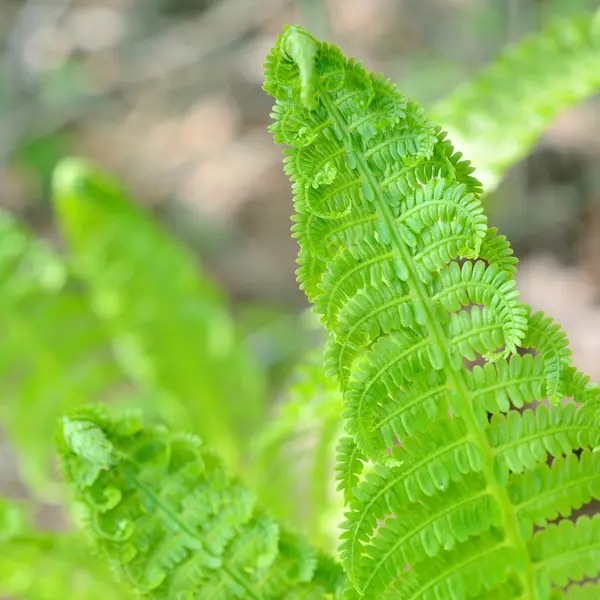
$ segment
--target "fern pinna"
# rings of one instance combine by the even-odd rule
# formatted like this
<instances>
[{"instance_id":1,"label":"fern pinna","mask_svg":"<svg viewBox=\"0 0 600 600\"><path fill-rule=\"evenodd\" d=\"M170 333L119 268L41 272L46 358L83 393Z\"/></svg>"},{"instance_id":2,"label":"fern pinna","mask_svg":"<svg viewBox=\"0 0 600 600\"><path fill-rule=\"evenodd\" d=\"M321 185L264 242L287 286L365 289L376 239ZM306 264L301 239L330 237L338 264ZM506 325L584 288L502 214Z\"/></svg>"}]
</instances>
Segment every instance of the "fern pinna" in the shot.
<instances>
[{"instance_id":1,"label":"fern pinna","mask_svg":"<svg viewBox=\"0 0 600 600\"><path fill-rule=\"evenodd\" d=\"M66 478L75 494L79 519L98 549L109 561L124 581L145 598L183 600L201 599L226 600L334 600L340 597L344 579L340 568L297 536L282 528L256 505L253 493L235 479L229 478L220 458L204 447L197 436L171 433L162 426L144 423L136 412L112 417L103 406L78 409L64 418L58 436L58 445Z\"/></svg>"},{"instance_id":2,"label":"fern pinna","mask_svg":"<svg viewBox=\"0 0 600 600\"><path fill-rule=\"evenodd\" d=\"M266 61L264 90L276 99L271 129L277 142L285 145L285 169L293 183L296 213L293 231L300 244L298 279L330 332L325 361L329 373L338 379L344 395L343 414L347 435L340 444L338 472L347 507L340 549L350 583L346 598L417 600L598 598L600 590L595 584L566 587L600 572L600 517L567 520L574 510L600 495L600 463L594 450L600 443L598 389L571 365L565 334L548 318L520 302L515 287L516 260L506 239L487 225L480 200L482 189L469 164L416 103L403 97L388 80L372 75L333 46L318 41L297 26L285 29Z\"/></svg>"}]
</instances>

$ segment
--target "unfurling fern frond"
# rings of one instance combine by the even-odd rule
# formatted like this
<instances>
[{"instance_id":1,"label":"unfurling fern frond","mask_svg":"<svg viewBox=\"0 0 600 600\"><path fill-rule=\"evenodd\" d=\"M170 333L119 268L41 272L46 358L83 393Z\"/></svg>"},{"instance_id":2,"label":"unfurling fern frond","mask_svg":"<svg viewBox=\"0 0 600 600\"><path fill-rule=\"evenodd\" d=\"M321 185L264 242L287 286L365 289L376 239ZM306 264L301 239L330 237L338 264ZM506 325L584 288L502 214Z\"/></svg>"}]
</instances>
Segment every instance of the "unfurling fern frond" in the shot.
<instances>
[{"instance_id":1,"label":"unfurling fern frond","mask_svg":"<svg viewBox=\"0 0 600 600\"><path fill-rule=\"evenodd\" d=\"M110 352L109 338L101 322L91 313L85 297L79 294L62 260L47 243L35 239L12 215L2 212L0 216L0 327L0 367L1 385L0 420L9 440L20 453L19 467L24 480L36 493L47 496L56 494L49 469L52 445L52 427L47 427L61 414L79 404L108 398L118 390L126 390L126 382Z\"/></svg>"},{"instance_id":2,"label":"unfurling fern frond","mask_svg":"<svg viewBox=\"0 0 600 600\"><path fill-rule=\"evenodd\" d=\"M61 226L73 258L74 269L88 287L96 311L110 329L114 347L122 367L140 387L171 397L172 414L169 423L175 427L191 427L207 441L216 443L230 465L235 465L243 455L243 443L254 431L263 414L263 383L261 371L240 339L226 310L220 291L206 278L201 277L195 257L155 224L126 195L118 185L103 173L79 159L67 159L57 167L54 179L55 202Z\"/></svg>"},{"instance_id":3,"label":"unfurling fern frond","mask_svg":"<svg viewBox=\"0 0 600 600\"><path fill-rule=\"evenodd\" d=\"M540 33L529 36L523 41L505 50L490 68L485 69L472 81L464 84L432 108L432 117L448 130L453 140L467 155L472 157L479 177L484 184L487 194L493 190L510 167L526 155L558 114L594 94L600 89L600 11L559 20Z\"/></svg>"},{"instance_id":4,"label":"unfurling fern frond","mask_svg":"<svg viewBox=\"0 0 600 600\"><path fill-rule=\"evenodd\" d=\"M260 600L338 599L344 580L341 569L294 534L282 528L256 505L253 495L244 485L229 477L219 457L205 448L196 436L171 433L162 426L146 424L134 413L112 418L105 410L96 407L82 409L63 418L58 443L66 478L74 493L78 517L96 546L129 585L145 597L157 599L209 598L227 600L238 598Z\"/></svg>"},{"instance_id":5,"label":"unfurling fern frond","mask_svg":"<svg viewBox=\"0 0 600 600\"><path fill-rule=\"evenodd\" d=\"M265 62L265 90L276 99L271 129L277 142L286 145L284 166L292 181L297 213L293 230L300 244L298 278L331 334L325 362L344 392L343 411L347 436L341 442L337 472L348 506L339 548L350 582L346 598L413 600L519 599L547 600L554 594L577 597L567 586L568 581L582 581L600 572L597 544L586 523L549 525L558 515L565 517L598 495L596 449L600 443L598 388L571 365L565 334L549 319L520 302L514 280L516 260L506 239L488 226L481 205L481 185L472 175L472 168L416 104L400 95L389 81L369 73L335 47L318 41L299 27L289 27L281 36ZM579 568L554 570L562 551L580 562ZM551 409L539 403L548 397Z\"/></svg>"}]
</instances>

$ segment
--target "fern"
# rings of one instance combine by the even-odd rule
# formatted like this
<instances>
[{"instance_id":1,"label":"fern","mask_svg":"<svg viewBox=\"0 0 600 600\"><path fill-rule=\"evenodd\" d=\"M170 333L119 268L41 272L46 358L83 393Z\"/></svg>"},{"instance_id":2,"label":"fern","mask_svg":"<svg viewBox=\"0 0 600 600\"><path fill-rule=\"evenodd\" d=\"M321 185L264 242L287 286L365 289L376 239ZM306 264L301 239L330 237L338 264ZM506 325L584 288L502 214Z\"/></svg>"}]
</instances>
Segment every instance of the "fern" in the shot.
<instances>
[{"instance_id":1,"label":"fern","mask_svg":"<svg viewBox=\"0 0 600 600\"><path fill-rule=\"evenodd\" d=\"M298 279L331 334L325 355L328 372L337 379L344 394L343 413L347 435L340 444L338 475L348 506L339 550L350 582L346 598L416 600L513 598L545 600L553 595L580 593L565 589L569 581L582 581L599 573L597 519L548 524L559 515L565 517L596 495L594 450L600 445L598 388L572 366L565 334L549 319L520 302L514 279L516 262L506 238L488 226L481 205L482 186L446 136L414 101L404 98L384 77L371 75L335 47L319 42L299 27L289 27L281 35L266 61L264 90L276 99L271 130L277 143L286 144L284 166L293 184L296 213L293 231L300 244ZM551 408L538 403L548 397Z\"/></svg>"},{"instance_id":2,"label":"fern","mask_svg":"<svg viewBox=\"0 0 600 600\"><path fill-rule=\"evenodd\" d=\"M254 363L238 337L219 291L206 279L200 278L193 256L147 218L106 175L77 159L69 159L58 165L54 179L55 201L61 226L72 254L75 271L88 286L97 314L107 323L121 366L141 388L165 396L173 414L169 421L175 427L191 426L209 442L216 442L231 466L236 464L242 455L242 443L253 433L262 416L264 390L260 367Z\"/></svg>"},{"instance_id":3,"label":"fern","mask_svg":"<svg viewBox=\"0 0 600 600\"><path fill-rule=\"evenodd\" d=\"M432 110L432 117L447 129L454 142L470 156L474 157L478 175L488 193L494 189L508 168L527 154L559 113L584 100L600 89L600 11L558 20L543 31L529 36L523 41L505 50L493 65L440 101Z\"/></svg>"},{"instance_id":4,"label":"fern","mask_svg":"<svg viewBox=\"0 0 600 600\"><path fill-rule=\"evenodd\" d=\"M94 407L81 409L63 418L58 440L65 476L75 495L78 517L97 547L131 587L147 598L282 599L331 599L339 597L343 576L338 566L314 550L294 534L282 528L257 506L252 493L239 482L228 477L221 461L213 452L204 448L198 438L192 435L172 434L162 426L144 424L137 414L131 413L115 418L102 409Z\"/></svg>"}]
</instances>

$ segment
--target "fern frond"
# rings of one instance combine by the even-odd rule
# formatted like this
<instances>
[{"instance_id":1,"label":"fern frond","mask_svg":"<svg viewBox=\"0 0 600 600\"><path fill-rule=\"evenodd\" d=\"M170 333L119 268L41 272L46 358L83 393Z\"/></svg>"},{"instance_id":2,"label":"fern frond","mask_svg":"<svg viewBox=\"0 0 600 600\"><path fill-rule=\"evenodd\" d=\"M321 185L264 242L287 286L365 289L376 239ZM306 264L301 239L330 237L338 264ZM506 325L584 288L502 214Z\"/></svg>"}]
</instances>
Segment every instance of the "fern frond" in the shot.
<instances>
[{"instance_id":1,"label":"fern frond","mask_svg":"<svg viewBox=\"0 0 600 600\"><path fill-rule=\"evenodd\" d=\"M263 384L260 367L254 363L240 339L226 310L220 293L212 283L200 276L194 257L159 228L137 207L127 199L124 191L104 174L78 159L68 159L57 167L54 179L54 194L59 219L73 257L74 268L88 286L97 313L109 326L122 367L142 389L157 390L182 405L182 413L169 420L176 427L193 427L205 440L217 442L230 464L235 464L242 455L240 444L252 434L263 409Z\"/></svg>"},{"instance_id":2,"label":"fern frond","mask_svg":"<svg viewBox=\"0 0 600 600\"><path fill-rule=\"evenodd\" d=\"M468 155L473 157L478 174L488 193L496 187L508 169L528 153L557 115L595 93L600 87L600 11L558 20L543 31L530 35L526 39L504 51L491 66L485 69L471 81L464 84L432 108L432 118L449 131L451 137Z\"/></svg>"},{"instance_id":3,"label":"fern frond","mask_svg":"<svg viewBox=\"0 0 600 600\"><path fill-rule=\"evenodd\" d=\"M112 418L101 406L78 410L63 418L58 438L58 446L66 478L75 496L78 517L94 544L133 589L148 598L218 598L224 600L239 598L261 600L292 598L334 599L344 581L339 568L314 550L300 538L282 528L255 504L254 495L242 484L228 476L221 460L193 435L171 433L162 426L146 424L134 413Z\"/></svg>"},{"instance_id":4,"label":"fern frond","mask_svg":"<svg viewBox=\"0 0 600 600\"><path fill-rule=\"evenodd\" d=\"M401 96L389 82L345 58L338 48L319 42L299 27L287 27L266 60L264 89L275 98L273 131L275 141L292 146L285 150L285 169L292 181L297 218L293 230L299 242L302 266L297 276L330 334L325 355L327 370L338 378L342 392L346 436L341 443L337 471L347 508L339 552L350 583L346 598L432 600L498 599L549 600L556 582L544 565L551 560L548 540L571 547L571 537L547 534L556 515L540 495L558 500L558 514L567 516L598 493L591 479L591 452L598 447L598 388L572 366L565 334L551 320L520 302L515 286L516 261L506 238L487 225L481 206L481 187L468 164L415 103ZM281 49L291 43L314 61L311 76ZM600 564L592 548L585 547L586 564ZM550 457L555 460L549 475L542 470ZM568 457L581 455L578 466ZM542 528L532 538L532 525Z\"/></svg>"}]
</instances>

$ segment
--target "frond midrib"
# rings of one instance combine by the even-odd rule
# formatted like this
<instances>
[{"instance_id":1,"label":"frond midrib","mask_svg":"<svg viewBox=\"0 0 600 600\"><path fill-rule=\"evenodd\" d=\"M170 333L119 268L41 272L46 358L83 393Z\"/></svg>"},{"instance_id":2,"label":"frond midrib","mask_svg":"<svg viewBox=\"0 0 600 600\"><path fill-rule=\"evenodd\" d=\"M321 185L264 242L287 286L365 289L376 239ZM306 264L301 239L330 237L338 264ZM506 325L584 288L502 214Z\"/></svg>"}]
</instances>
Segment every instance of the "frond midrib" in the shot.
<instances>
[{"instance_id":1,"label":"frond midrib","mask_svg":"<svg viewBox=\"0 0 600 600\"><path fill-rule=\"evenodd\" d=\"M164 514L184 532L191 537L199 542L202 547L204 545L202 538L197 532L189 527L177 514L156 495L152 489L147 486L136 477L134 473L131 472L126 475L137 488L154 502L156 507L160 509ZM223 561L220 567L227 575L244 589L253 600L265 600L265 598L260 592L256 592L244 579L240 579L238 575Z\"/></svg>"}]
</instances>

